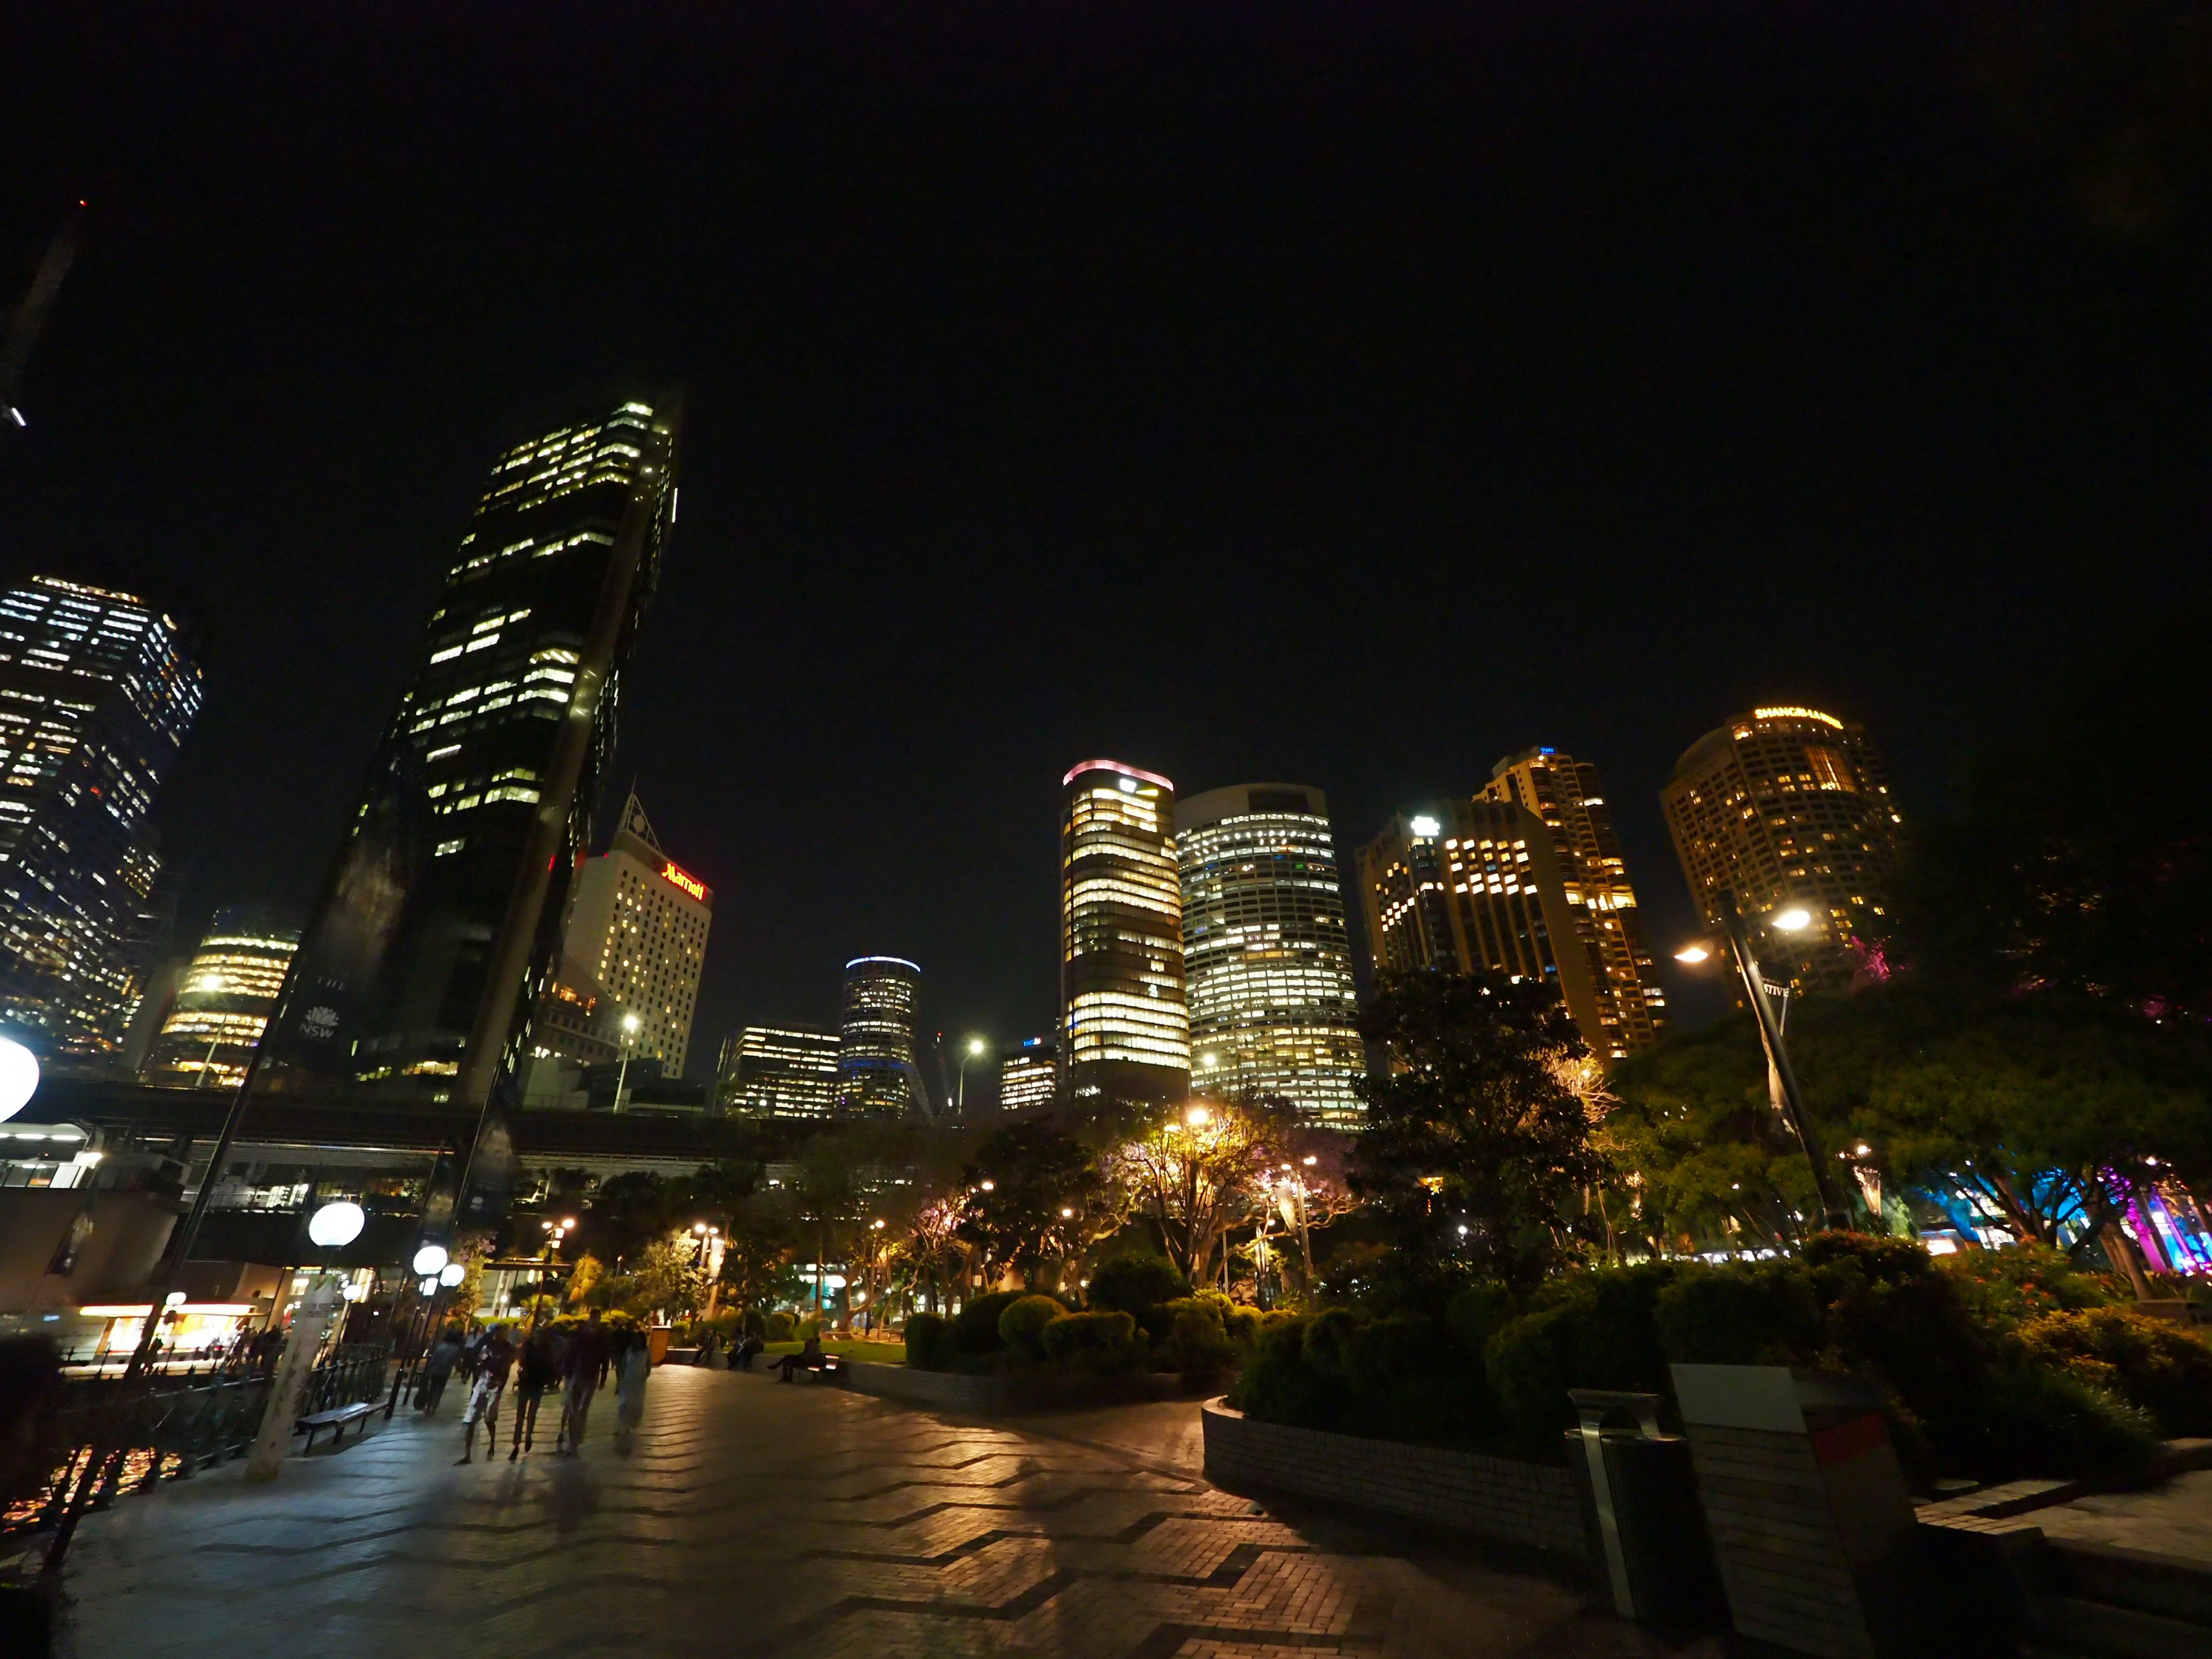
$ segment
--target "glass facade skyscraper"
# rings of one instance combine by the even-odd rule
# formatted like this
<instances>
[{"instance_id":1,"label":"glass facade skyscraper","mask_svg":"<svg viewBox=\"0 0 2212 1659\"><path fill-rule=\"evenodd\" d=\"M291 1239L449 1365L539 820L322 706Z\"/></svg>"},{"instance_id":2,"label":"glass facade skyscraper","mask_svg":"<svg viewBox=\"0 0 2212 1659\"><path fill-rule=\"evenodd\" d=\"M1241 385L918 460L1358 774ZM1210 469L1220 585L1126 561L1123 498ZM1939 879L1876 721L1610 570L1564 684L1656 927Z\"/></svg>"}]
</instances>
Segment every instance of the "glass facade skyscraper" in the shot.
<instances>
[{"instance_id":1,"label":"glass facade skyscraper","mask_svg":"<svg viewBox=\"0 0 2212 1659\"><path fill-rule=\"evenodd\" d=\"M1049 1036L1035 1036L1024 1040L1020 1047L1000 1060L999 1108L1000 1115L1037 1112L1050 1108L1059 1097L1059 1068L1056 1041Z\"/></svg>"},{"instance_id":2,"label":"glass facade skyscraper","mask_svg":"<svg viewBox=\"0 0 2212 1659\"><path fill-rule=\"evenodd\" d=\"M275 1006L300 938L299 929L277 926L250 908L237 907L218 909L180 981L142 1072L147 1082L186 1087L234 1087L239 1083Z\"/></svg>"},{"instance_id":3,"label":"glass facade skyscraper","mask_svg":"<svg viewBox=\"0 0 2212 1659\"><path fill-rule=\"evenodd\" d=\"M614 743L620 683L675 515L676 409L628 401L599 418L530 438L499 458L450 568L320 908L306 931L293 989L272 1021L264 1067L278 1090L347 1081L429 1100L473 1105L511 1093L537 1002L553 977L571 878L587 847L603 773Z\"/></svg>"},{"instance_id":4,"label":"glass facade skyscraper","mask_svg":"<svg viewBox=\"0 0 2212 1659\"><path fill-rule=\"evenodd\" d=\"M915 1057L915 1012L920 969L915 963L893 957L863 957L847 963L842 996L838 1072L838 1112L844 1116L899 1116L924 1109L924 1097Z\"/></svg>"},{"instance_id":5,"label":"glass facade skyscraper","mask_svg":"<svg viewBox=\"0 0 2212 1659\"><path fill-rule=\"evenodd\" d=\"M1181 880L1175 846L1175 786L1166 778L1108 760L1082 762L1065 775L1061 831L1061 1045L1067 1091L1073 1104L1179 1102L1188 1093L1191 1050L1185 994Z\"/></svg>"},{"instance_id":6,"label":"glass facade skyscraper","mask_svg":"<svg viewBox=\"0 0 2212 1659\"><path fill-rule=\"evenodd\" d=\"M1799 988L1846 978L1853 969L1853 944L1870 947L1888 935L1887 884L1896 854L1899 823L1885 768L1863 726L1814 708L1784 706L1755 708L1703 737L1682 755L1662 794L1662 808L1694 902L1708 928L1721 926L1718 894L1729 890L1741 913L1751 916L1791 902L1810 912L1813 925L1784 946L1793 957L1792 982Z\"/></svg>"},{"instance_id":7,"label":"glass facade skyscraper","mask_svg":"<svg viewBox=\"0 0 2212 1659\"><path fill-rule=\"evenodd\" d=\"M1617 1059L1653 1042L1665 1026L1664 998L1641 924L1641 914L1595 765L1540 746L1498 762L1484 797L1517 803L1541 820L1551 836L1582 948L1589 957L1601 1041L1592 1040L1592 1049L1607 1059Z\"/></svg>"},{"instance_id":8,"label":"glass facade skyscraper","mask_svg":"<svg viewBox=\"0 0 2212 1659\"><path fill-rule=\"evenodd\" d=\"M156 796L200 710L203 674L179 623L139 598L41 575L0 597L0 1016L35 1050L100 1056L117 1048L149 964L151 902L159 865L149 816Z\"/></svg>"},{"instance_id":9,"label":"glass facade skyscraper","mask_svg":"<svg viewBox=\"0 0 2212 1659\"><path fill-rule=\"evenodd\" d=\"M1199 1091L1231 1097L1272 1097L1288 1100L1310 1121L1342 1127L1358 1127L1364 1112L1352 1085L1364 1070L1364 1047L1356 1029L1356 995L1338 867L1324 794L1304 785L1259 784L1216 789L1183 800L1175 808L1193 1080Z\"/></svg>"},{"instance_id":10,"label":"glass facade skyscraper","mask_svg":"<svg viewBox=\"0 0 2212 1659\"><path fill-rule=\"evenodd\" d=\"M724 1109L758 1117L829 1118L836 1113L842 1040L839 1032L804 1026L748 1026L726 1045L722 1067Z\"/></svg>"}]
</instances>

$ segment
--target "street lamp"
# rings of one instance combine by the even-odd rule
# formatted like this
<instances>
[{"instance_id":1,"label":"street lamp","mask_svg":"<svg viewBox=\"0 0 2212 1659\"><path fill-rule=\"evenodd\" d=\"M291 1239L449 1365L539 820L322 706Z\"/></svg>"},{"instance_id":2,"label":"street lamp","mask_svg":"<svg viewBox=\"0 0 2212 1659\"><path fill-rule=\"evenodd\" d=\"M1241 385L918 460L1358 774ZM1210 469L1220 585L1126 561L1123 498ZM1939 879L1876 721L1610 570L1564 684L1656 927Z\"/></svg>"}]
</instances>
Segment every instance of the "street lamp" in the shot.
<instances>
[{"instance_id":1,"label":"street lamp","mask_svg":"<svg viewBox=\"0 0 2212 1659\"><path fill-rule=\"evenodd\" d=\"M959 1069L959 1079L956 1103L956 1111L964 1114L964 1093L965 1074L969 1060L981 1057L987 1050L986 1040L980 1036L972 1036L965 1045Z\"/></svg>"},{"instance_id":2,"label":"street lamp","mask_svg":"<svg viewBox=\"0 0 2212 1659\"><path fill-rule=\"evenodd\" d=\"M622 1109L627 1068L633 1049L635 1036L642 1025L639 1016L634 1012L625 1012L620 1022L624 1036L613 1109L618 1113Z\"/></svg>"},{"instance_id":3,"label":"street lamp","mask_svg":"<svg viewBox=\"0 0 2212 1659\"><path fill-rule=\"evenodd\" d=\"M1723 887L1716 895L1717 907L1737 968L1757 1020L1765 1054L1780 1088L1784 1113L1808 1162L1823 1212L1823 1225L1832 1230L1849 1230L1850 1214L1834 1185L1805 1108L1801 1090L1745 922L1737 908L1734 893ZM1802 933L1812 925L1812 914L1801 906L1790 904L1769 917L1764 926L1783 934ZM1709 959L1711 953L1704 945L1692 945L1675 953L1676 959L1692 966Z\"/></svg>"}]
</instances>

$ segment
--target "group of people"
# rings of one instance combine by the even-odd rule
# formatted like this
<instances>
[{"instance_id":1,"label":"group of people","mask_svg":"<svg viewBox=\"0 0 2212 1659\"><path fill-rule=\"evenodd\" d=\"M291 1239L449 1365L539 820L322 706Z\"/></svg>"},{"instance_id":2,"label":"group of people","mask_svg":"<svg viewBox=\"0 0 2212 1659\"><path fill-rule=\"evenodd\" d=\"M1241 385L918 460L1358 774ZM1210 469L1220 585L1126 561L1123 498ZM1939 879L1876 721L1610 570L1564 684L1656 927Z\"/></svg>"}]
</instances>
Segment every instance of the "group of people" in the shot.
<instances>
[{"instance_id":1,"label":"group of people","mask_svg":"<svg viewBox=\"0 0 2212 1659\"><path fill-rule=\"evenodd\" d=\"M626 1453L641 1419L651 1363L645 1332L632 1327L609 1326L594 1308L581 1324L567 1333L534 1322L518 1336L513 1325L501 1324L465 1331L458 1324L447 1326L431 1349L416 1397L416 1410L434 1413L450 1378L458 1372L469 1381L469 1401L464 1414L465 1444L459 1464L472 1463L477 1425L485 1425L488 1458L496 1456L500 1410L510 1385L515 1392L509 1462L532 1449L543 1399L549 1388L561 1391L561 1410L555 1445L558 1455L576 1456L586 1437L590 1407L599 1390L611 1380L617 1396L617 1446Z\"/></svg>"}]
</instances>

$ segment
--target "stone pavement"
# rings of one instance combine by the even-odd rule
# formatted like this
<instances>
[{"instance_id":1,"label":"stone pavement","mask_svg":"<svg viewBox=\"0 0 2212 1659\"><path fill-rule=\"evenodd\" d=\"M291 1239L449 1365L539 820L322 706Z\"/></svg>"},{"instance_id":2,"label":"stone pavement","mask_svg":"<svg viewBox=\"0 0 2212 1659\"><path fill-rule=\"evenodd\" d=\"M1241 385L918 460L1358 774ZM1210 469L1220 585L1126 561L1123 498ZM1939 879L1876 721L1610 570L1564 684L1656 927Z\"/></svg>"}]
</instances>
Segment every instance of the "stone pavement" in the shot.
<instances>
[{"instance_id":1,"label":"stone pavement","mask_svg":"<svg viewBox=\"0 0 2212 1659\"><path fill-rule=\"evenodd\" d=\"M2024 1517L2053 1540L2105 1545L2189 1560L2212 1571L2212 1470L2186 1472L2149 1490L2089 1494L2057 1506L2040 1509Z\"/></svg>"},{"instance_id":2,"label":"stone pavement","mask_svg":"<svg viewBox=\"0 0 2212 1659\"><path fill-rule=\"evenodd\" d=\"M1327 1516L1280 1516L1207 1486L1189 1464L1194 1403L1084 1413L1028 1426L955 1422L818 1385L784 1386L759 1376L671 1367L653 1376L645 1428L628 1458L613 1449L611 1400L598 1404L585 1455L456 1467L458 1390L438 1420L396 1422L338 1453L293 1459L271 1486L245 1486L240 1464L122 1504L88 1522L71 1560L63 1651L78 1659L276 1655L409 1656L775 1655L1102 1659L1325 1659L1329 1656L1536 1656L1550 1659L1643 1659L1656 1648L1559 1583Z\"/></svg>"}]
</instances>

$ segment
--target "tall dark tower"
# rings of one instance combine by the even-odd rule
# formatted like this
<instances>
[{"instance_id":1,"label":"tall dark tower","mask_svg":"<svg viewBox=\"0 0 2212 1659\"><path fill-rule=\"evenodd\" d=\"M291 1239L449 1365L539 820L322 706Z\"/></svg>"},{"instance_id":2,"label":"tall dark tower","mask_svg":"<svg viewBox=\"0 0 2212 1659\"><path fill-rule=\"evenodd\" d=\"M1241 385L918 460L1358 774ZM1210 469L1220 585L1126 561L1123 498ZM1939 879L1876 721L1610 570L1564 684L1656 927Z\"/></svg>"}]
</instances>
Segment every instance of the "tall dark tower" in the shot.
<instances>
[{"instance_id":1,"label":"tall dark tower","mask_svg":"<svg viewBox=\"0 0 2212 1659\"><path fill-rule=\"evenodd\" d=\"M265 1083L279 1090L347 1082L429 1102L472 1107L511 1097L533 1009L555 968L568 885L586 848L615 733L619 685L674 517L678 405L626 402L603 416L518 443L496 462L418 647L415 672L379 748L357 813L301 952L299 969L266 1039Z\"/></svg>"}]
</instances>

